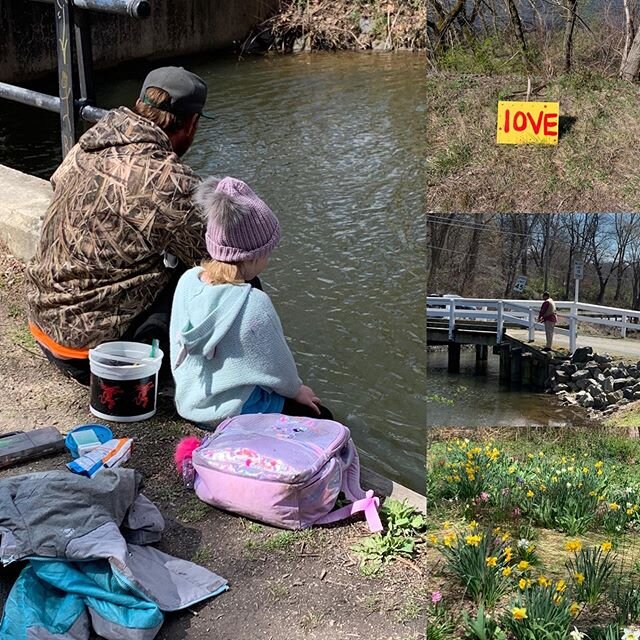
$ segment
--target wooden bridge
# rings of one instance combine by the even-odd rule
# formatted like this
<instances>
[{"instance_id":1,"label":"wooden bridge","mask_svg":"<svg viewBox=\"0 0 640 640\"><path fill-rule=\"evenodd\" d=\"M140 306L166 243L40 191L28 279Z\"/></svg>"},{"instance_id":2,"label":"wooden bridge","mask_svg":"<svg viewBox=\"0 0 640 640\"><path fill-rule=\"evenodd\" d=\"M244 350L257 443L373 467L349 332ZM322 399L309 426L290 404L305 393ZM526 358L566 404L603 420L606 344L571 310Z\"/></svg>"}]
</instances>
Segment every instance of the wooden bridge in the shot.
<instances>
[{"instance_id":1,"label":"wooden bridge","mask_svg":"<svg viewBox=\"0 0 640 640\"><path fill-rule=\"evenodd\" d=\"M448 370L454 374L460 371L460 345L475 345L477 370L488 360L488 347L492 346L493 353L500 356L500 379L504 382L542 387L548 376L550 366L560 359L552 352L544 350L534 344L536 331L544 331L543 325L535 321L542 301L536 300L510 300L445 297L427 297L427 345L448 345ZM555 303L559 314L559 320L565 327L556 327L555 336L568 341L569 353L573 353L577 347L579 324L586 323L619 328L621 338L625 340L628 331L640 331L640 311L580 303L560 301ZM611 340L588 337L588 343L611 343ZM637 341L626 347L632 351L639 348Z\"/></svg>"}]
</instances>

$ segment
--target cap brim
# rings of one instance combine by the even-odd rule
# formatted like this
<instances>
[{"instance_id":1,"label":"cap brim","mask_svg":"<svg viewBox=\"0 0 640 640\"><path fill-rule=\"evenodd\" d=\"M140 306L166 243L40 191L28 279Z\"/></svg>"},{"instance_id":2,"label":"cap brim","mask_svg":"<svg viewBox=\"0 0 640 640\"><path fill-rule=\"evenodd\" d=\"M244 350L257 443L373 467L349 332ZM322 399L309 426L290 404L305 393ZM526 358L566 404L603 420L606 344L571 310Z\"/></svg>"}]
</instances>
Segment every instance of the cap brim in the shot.
<instances>
[{"instance_id":1,"label":"cap brim","mask_svg":"<svg viewBox=\"0 0 640 640\"><path fill-rule=\"evenodd\" d=\"M200 112L200 116L207 119L215 119L215 117L213 115L205 113L206 112Z\"/></svg>"}]
</instances>

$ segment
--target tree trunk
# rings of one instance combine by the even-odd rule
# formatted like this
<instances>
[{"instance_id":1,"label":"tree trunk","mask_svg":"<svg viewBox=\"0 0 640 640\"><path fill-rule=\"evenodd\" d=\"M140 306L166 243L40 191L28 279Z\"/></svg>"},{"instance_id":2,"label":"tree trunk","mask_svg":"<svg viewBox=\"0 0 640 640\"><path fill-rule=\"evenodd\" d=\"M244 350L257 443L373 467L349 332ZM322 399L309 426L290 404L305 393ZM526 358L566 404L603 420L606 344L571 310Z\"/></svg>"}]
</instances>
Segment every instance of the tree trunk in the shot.
<instances>
[{"instance_id":1,"label":"tree trunk","mask_svg":"<svg viewBox=\"0 0 640 640\"><path fill-rule=\"evenodd\" d=\"M640 29L638 29L634 38L628 54L621 67L620 76L622 79L630 82L634 80L640 70Z\"/></svg>"},{"instance_id":2,"label":"tree trunk","mask_svg":"<svg viewBox=\"0 0 640 640\"><path fill-rule=\"evenodd\" d=\"M515 0L507 0L508 7L512 26L517 39L519 40L522 51L524 52L527 50L527 46L522 25L517 8L515 4Z\"/></svg>"},{"instance_id":3,"label":"tree trunk","mask_svg":"<svg viewBox=\"0 0 640 640\"><path fill-rule=\"evenodd\" d=\"M563 47L564 49L564 70L566 74L571 71L572 61L572 41L576 18L576 14L577 0L565 0L565 7L567 11L567 17L565 26L564 41Z\"/></svg>"}]
</instances>

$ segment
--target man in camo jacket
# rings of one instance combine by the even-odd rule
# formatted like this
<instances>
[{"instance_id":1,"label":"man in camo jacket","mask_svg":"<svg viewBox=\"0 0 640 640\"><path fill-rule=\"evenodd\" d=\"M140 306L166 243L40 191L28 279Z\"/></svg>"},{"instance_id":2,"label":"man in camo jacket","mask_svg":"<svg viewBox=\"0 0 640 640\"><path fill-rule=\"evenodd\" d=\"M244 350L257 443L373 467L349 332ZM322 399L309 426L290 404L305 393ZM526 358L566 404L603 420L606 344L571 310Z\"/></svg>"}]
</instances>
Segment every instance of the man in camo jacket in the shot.
<instances>
[{"instance_id":1,"label":"man in camo jacket","mask_svg":"<svg viewBox=\"0 0 640 640\"><path fill-rule=\"evenodd\" d=\"M86 385L89 381L88 350L103 342L121 339L148 342L158 337L168 358L168 326L173 290L183 269L197 264L206 253L204 242L204 222L190 195L201 179L179 159L192 144L208 91L203 79L179 67L166 67L152 71L146 78L134 110L123 107L114 109L82 136L51 178L54 195L44 219L36 255L27 268L27 294L31 332L48 358L68 375Z\"/></svg>"}]
</instances>

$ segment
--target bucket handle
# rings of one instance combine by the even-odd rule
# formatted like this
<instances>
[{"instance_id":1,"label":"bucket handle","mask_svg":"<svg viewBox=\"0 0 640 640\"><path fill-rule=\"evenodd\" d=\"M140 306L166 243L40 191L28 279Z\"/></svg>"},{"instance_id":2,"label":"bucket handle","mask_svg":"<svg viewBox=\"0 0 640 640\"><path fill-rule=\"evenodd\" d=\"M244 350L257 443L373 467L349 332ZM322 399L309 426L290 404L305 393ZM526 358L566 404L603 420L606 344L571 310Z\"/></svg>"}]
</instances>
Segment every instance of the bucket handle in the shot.
<instances>
[{"instance_id":1,"label":"bucket handle","mask_svg":"<svg viewBox=\"0 0 640 640\"><path fill-rule=\"evenodd\" d=\"M106 354L91 348L89 351L89 357L94 359L113 360L133 365L140 364L140 365L147 364L156 364L158 358L151 358L147 357L138 359L125 356Z\"/></svg>"}]
</instances>

